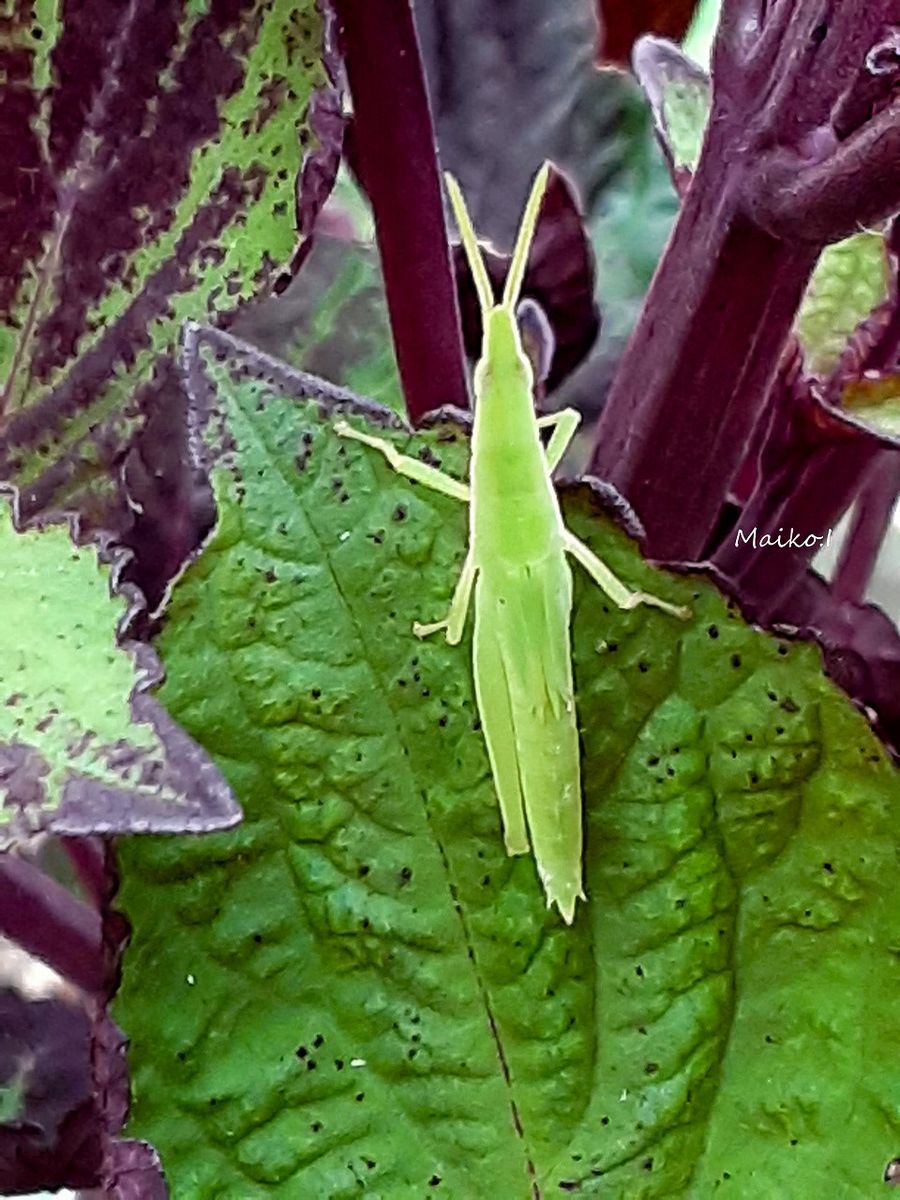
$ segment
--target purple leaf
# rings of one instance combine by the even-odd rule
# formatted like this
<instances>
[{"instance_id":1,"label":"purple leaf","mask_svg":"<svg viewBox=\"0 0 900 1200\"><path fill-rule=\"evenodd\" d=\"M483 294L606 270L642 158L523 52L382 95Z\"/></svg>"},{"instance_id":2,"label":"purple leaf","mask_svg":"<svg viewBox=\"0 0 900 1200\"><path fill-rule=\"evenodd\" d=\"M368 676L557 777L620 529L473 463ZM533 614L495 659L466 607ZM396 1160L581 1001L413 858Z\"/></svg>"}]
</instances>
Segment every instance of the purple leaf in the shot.
<instances>
[{"instance_id":1,"label":"purple leaf","mask_svg":"<svg viewBox=\"0 0 900 1200\"><path fill-rule=\"evenodd\" d=\"M9 990L0 993L0 1188L6 1193L61 1186L93 1186L97 1183L102 1155L103 1131L90 1071L92 1033L91 1022L84 1008L61 999L28 1000Z\"/></svg>"},{"instance_id":2,"label":"purple leaf","mask_svg":"<svg viewBox=\"0 0 900 1200\"><path fill-rule=\"evenodd\" d=\"M105 1186L109 1200L168 1200L169 1194L158 1153L147 1143L135 1140L127 1140L113 1144L104 1165Z\"/></svg>"},{"instance_id":3,"label":"purple leaf","mask_svg":"<svg viewBox=\"0 0 900 1200\"><path fill-rule=\"evenodd\" d=\"M833 595L827 584L811 571L799 581L790 601L792 615L791 632L796 636L816 639L822 648L827 673L874 721L876 730L896 757L900 761L900 633L894 623L875 605L840 600Z\"/></svg>"}]
</instances>

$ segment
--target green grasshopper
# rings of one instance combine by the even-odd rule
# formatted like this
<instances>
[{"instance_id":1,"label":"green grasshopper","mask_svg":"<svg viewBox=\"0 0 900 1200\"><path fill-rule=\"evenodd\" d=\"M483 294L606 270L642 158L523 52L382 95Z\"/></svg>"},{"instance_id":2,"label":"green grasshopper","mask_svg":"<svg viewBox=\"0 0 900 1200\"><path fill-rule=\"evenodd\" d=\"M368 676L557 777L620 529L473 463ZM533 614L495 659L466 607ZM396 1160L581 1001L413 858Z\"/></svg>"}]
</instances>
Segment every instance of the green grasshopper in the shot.
<instances>
[{"instance_id":1,"label":"green grasshopper","mask_svg":"<svg viewBox=\"0 0 900 1200\"><path fill-rule=\"evenodd\" d=\"M497 305L459 185L447 175L448 190L478 294L483 320L483 351L474 373L475 402L469 486L418 460L402 454L389 442L337 422L335 432L379 450L397 472L429 488L469 504L469 545L447 616L439 622L413 625L420 638L444 629L449 645L460 643L473 592L475 603L473 654L475 693L501 813L506 850L511 856L529 852L529 837L548 905L556 904L567 924L572 922L578 897L584 898L582 879L583 838L579 740L575 709L570 638L573 581L566 554L576 559L616 605L626 610L645 602L684 618L688 612L646 593L630 591L594 553L565 527L551 477L579 423L579 414L570 408L537 419L533 404L533 372L520 338L516 310L532 238L550 169L546 163L535 179L519 231L501 302ZM543 428L553 428L545 450L539 433Z\"/></svg>"}]
</instances>

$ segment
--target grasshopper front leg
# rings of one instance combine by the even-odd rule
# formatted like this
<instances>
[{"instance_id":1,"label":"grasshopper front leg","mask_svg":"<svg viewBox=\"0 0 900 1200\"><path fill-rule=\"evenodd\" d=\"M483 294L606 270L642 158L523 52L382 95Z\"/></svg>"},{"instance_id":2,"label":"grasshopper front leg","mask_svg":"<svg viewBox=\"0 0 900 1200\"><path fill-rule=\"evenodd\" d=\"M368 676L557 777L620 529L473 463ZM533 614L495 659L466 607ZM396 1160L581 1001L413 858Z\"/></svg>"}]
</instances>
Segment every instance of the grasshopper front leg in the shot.
<instances>
[{"instance_id":1,"label":"grasshopper front leg","mask_svg":"<svg viewBox=\"0 0 900 1200\"><path fill-rule=\"evenodd\" d=\"M537 418L537 428L552 428L553 432L545 449L545 457L549 474L553 474L576 432L582 416L575 409L566 408L557 412Z\"/></svg>"},{"instance_id":2,"label":"grasshopper front leg","mask_svg":"<svg viewBox=\"0 0 900 1200\"><path fill-rule=\"evenodd\" d=\"M426 487L455 499L468 502L470 498L470 491L467 485L418 460L400 453L390 441L356 430L344 421L338 421L333 428L339 436L358 441L379 451L395 471ZM446 641L454 646L461 641L474 584L476 572L473 552L469 549L455 589L447 617L440 621L429 623L414 622L413 631L418 637L425 637L440 630L446 630Z\"/></svg>"},{"instance_id":3,"label":"grasshopper front leg","mask_svg":"<svg viewBox=\"0 0 900 1200\"><path fill-rule=\"evenodd\" d=\"M334 430L339 436L358 441L381 452L391 467L400 474L433 490L466 503L470 500L470 491L467 485L417 459L401 454L391 442L386 439L367 434L352 427L342 420L335 423Z\"/></svg>"}]
</instances>

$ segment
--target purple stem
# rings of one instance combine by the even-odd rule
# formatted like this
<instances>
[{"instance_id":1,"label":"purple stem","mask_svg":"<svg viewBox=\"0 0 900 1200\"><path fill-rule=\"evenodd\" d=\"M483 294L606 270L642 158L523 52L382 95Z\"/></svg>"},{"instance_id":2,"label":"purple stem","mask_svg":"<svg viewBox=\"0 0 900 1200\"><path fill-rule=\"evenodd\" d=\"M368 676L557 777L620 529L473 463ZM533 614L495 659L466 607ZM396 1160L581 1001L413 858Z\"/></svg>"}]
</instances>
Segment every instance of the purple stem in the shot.
<instances>
[{"instance_id":1,"label":"purple stem","mask_svg":"<svg viewBox=\"0 0 900 1200\"><path fill-rule=\"evenodd\" d=\"M724 0L720 16L715 48L716 67L727 70L732 68L744 58L751 47L747 30L758 28L762 20L765 7L765 0Z\"/></svg>"},{"instance_id":2,"label":"purple stem","mask_svg":"<svg viewBox=\"0 0 900 1200\"><path fill-rule=\"evenodd\" d=\"M62 837L58 840L73 866L81 883L91 900L99 910L109 898L112 886L106 867L106 856L102 840L98 838L82 837Z\"/></svg>"},{"instance_id":3,"label":"purple stem","mask_svg":"<svg viewBox=\"0 0 900 1200\"><path fill-rule=\"evenodd\" d=\"M726 0L714 55L712 114L702 157L598 425L593 471L616 485L633 504L647 531L646 550L657 559L696 561L708 545L753 430L761 416L802 295L821 249L860 223L870 221L900 206L900 134L895 112L885 109L840 142L828 119L841 101L849 113L854 95L865 84L864 59L891 19L900 18L900 0L773 0Z\"/></svg>"},{"instance_id":4,"label":"purple stem","mask_svg":"<svg viewBox=\"0 0 900 1200\"><path fill-rule=\"evenodd\" d=\"M885 450L878 456L867 481L859 497L850 530L842 550L832 585L832 593L838 601L863 602L900 492L900 455L894 450Z\"/></svg>"},{"instance_id":5,"label":"purple stem","mask_svg":"<svg viewBox=\"0 0 900 1200\"><path fill-rule=\"evenodd\" d=\"M28 952L40 958L66 979L92 994L99 994L107 986L108 968L103 946L101 916L30 863L10 852L4 852L0 857L0 933L14 941Z\"/></svg>"},{"instance_id":6,"label":"purple stem","mask_svg":"<svg viewBox=\"0 0 900 1200\"><path fill-rule=\"evenodd\" d=\"M766 625L777 619L790 619L785 605L816 553L826 543L829 533L857 493L880 449L876 441L861 434L811 452L807 443L798 440L783 459L778 470L763 478L744 510L736 527L712 558L713 564L730 580L756 620ZM765 534L775 541L775 545L758 545Z\"/></svg>"},{"instance_id":7,"label":"purple stem","mask_svg":"<svg viewBox=\"0 0 900 1200\"><path fill-rule=\"evenodd\" d=\"M754 221L777 237L796 239L816 238L826 243L850 236L862 226L873 226L900 208L900 103L896 102L879 113L836 147L824 160L806 165L792 148L779 148L760 158L757 169L747 177L747 210Z\"/></svg>"},{"instance_id":8,"label":"purple stem","mask_svg":"<svg viewBox=\"0 0 900 1200\"><path fill-rule=\"evenodd\" d=\"M702 555L772 384L798 306L821 247L817 242L789 246L736 217L726 146L715 146L716 129L685 199L679 220L650 289L640 320L622 359L598 429L593 472L613 483L630 501L647 530L646 550L652 558L695 562Z\"/></svg>"},{"instance_id":9,"label":"purple stem","mask_svg":"<svg viewBox=\"0 0 900 1200\"><path fill-rule=\"evenodd\" d=\"M900 33L894 28L872 49L861 66L853 85L838 103L832 117L832 123L838 138L842 140L865 122L889 99L897 80L900 63Z\"/></svg>"},{"instance_id":10,"label":"purple stem","mask_svg":"<svg viewBox=\"0 0 900 1200\"><path fill-rule=\"evenodd\" d=\"M396 355L409 416L414 421L441 405L468 406L468 392L456 292L441 192L435 138L410 0L334 0L350 89L354 103L353 144L361 179L372 204Z\"/></svg>"}]
</instances>

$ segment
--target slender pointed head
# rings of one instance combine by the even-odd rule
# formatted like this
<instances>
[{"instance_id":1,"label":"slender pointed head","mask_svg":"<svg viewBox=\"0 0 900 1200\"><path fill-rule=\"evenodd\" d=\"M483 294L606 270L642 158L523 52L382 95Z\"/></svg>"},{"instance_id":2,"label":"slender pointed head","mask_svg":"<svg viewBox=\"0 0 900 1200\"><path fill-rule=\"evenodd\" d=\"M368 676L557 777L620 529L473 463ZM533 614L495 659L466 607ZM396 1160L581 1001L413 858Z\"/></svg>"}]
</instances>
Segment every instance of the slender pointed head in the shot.
<instances>
[{"instance_id":1,"label":"slender pointed head","mask_svg":"<svg viewBox=\"0 0 900 1200\"><path fill-rule=\"evenodd\" d=\"M549 176L549 165L545 163L535 177L516 240L501 302L497 305L472 223L459 186L451 175L446 175L448 192L478 296L481 309L484 334L483 351L476 373L483 376L489 371L502 378L515 379L520 377L530 391L533 382L530 364L523 351L515 314L539 211Z\"/></svg>"},{"instance_id":2,"label":"slender pointed head","mask_svg":"<svg viewBox=\"0 0 900 1200\"><path fill-rule=\"evenodd\" d=\"M545 163L535 176L517 236L500 306L513 313L518 301L537 220L549 176L549 164ZM486 329L488 312L497 307L490 282L474 229L460 188L453 176L447 173L445 177L449 196L475 285Z\"/></svg>"},{"instance_id":3,"label":"slender pointed head","mask_svg":"<svg viewBox=\"0 0 900 1200\"><path fill-rule=\"evenodd\" d=\"M530 392L533 385L533 373L530 361L524 353L515 314L502 304L493 307L487 314L484 325L483 352L476 371L485 378L490 374L500 379L519 380Z\"/></svg>"}]
</instances>

